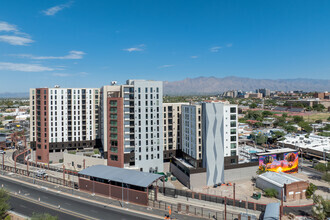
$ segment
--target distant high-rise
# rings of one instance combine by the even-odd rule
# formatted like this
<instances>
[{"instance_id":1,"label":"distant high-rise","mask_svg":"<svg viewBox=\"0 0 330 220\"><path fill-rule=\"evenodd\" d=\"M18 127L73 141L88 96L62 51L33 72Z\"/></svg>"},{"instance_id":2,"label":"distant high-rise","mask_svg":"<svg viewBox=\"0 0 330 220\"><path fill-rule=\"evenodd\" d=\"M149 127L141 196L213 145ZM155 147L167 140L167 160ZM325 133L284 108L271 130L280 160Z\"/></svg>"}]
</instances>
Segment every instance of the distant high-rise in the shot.
<instances>
[{"instance_id":1,"label":"distant high-rise","mask_svg":"<svg viewBox=\"0 0 330 220\"><path fill-rule=\"evenodd\" d=\"M270 90L265 88L261 89L257 89L256 92L257 93L261 93L265 99L266 96L267 97L271 96L270 95Z\"/></svg>"}]
</instances>

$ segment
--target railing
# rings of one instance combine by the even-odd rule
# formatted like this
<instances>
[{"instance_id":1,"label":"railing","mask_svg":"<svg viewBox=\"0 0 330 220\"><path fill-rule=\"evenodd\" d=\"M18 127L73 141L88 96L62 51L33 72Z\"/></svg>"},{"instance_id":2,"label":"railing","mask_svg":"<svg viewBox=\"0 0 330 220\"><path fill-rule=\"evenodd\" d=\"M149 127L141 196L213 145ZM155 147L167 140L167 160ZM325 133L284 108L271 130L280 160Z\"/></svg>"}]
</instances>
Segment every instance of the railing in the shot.
<instances>
[{"instance_id":1,"label":"railing","mask_svg":"<svg viewBox=\"0 0 330 220\"><path fill-rule=\"evenodd\" d=\"M72 188L78 189L78 183L73 181L62 179L64 178L60 178L51 176L40 176L38 177L36 173L32 171L28 171L27 169L23 169L6 165L2 165L4 166L1 166L2 170L9 172L15 173L21 175L44 181L60 185L65 186Z\"/></svg>"},{"instance_id":2,"label":"railing","mask_svg":"<svg viewBox=\"0 0 330 220\"><path fill-rule=\"evenodd\" d=\"M227 205L247 209L261 211L261 212L265 211L266 205L267 204L261 204L252 202L248 202L240 200L229 198L227 198L219 196L202 193L195 192L191 191L183 190L168 188L166 188L166 186L164 191L163 187L159 187L159 193L163 193L166 197L167 196L175 198L178 196L181 196L189 198L207 201L216 203L225 204L225 200Z\"/></svg>"},{"instance_id":3,"label":"railing","mask_svg":"<svg viewBox=\"0 0 330 220\"><path fill-rule=\"evenodd\" d=\"M208 209L203 207L199 207L190 205L182 204L181 203L175 204L170 203L161 201L150 201L149 204L151 207L162 210L171 210L172 213L180 213L184 214L191 215L198 217L221 220L220 219L232 220L239 219L240 219L240 215L238 214L231 213L226 211L219 211Z\"/></svg>"}]
</instances>

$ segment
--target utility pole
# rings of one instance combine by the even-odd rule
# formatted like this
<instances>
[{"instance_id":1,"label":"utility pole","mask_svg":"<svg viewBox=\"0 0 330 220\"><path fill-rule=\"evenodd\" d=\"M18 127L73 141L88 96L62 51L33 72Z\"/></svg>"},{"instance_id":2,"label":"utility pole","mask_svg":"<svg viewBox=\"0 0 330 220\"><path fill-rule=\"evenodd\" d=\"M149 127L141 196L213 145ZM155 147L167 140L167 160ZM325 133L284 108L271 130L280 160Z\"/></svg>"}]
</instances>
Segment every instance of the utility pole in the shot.
<instances>
[{"instance_id":1,"label":"utility pole","mask_svg":"<svg viewBox=\"0 0 330 220\"><path fill-rule=\"evenodd\" d=\"M282 193L281 198L280 213L280 220L282 219L283 213L283 201L284 197L283 199L284 195L284 188L281 189L281 195Z\"/></svg>"},{"instance_id":2,"label":"utility pole","mask_svg":"<svg viewBox=\"0 0 330 220\"><path fill-rule=\"evenodd\" d=\"M63 187L65 184L65 167L63 163Z\"/></svg>"},{"instance_id":3,"label":"utility pole","mask_svg":"<svg viewBox=\"0 0 330 220\"><path fill-rule=\"evenodd\" d=\"M224 212L225 216L225 220L227 220L227 206L226 208L227 204L227 197L225 197L225 209L224 210L225 214Z\"/></svg>"},{"instance_id":4,"label":"utility pole","mask_svg":"<svg viewBox=\"0 0 330 220\"><path fill-rule=\"evenodd\" d=\"M235 185L237 184L233 183L233 206L235 206Z\"/></svg>"}]
</instances>

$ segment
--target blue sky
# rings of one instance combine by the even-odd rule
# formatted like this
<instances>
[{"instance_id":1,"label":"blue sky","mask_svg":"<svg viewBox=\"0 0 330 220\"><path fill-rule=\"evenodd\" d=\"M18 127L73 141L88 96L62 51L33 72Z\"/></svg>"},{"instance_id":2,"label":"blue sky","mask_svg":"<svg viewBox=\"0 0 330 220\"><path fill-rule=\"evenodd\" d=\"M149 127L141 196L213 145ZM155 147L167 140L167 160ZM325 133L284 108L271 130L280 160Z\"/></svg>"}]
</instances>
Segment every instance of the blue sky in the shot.
<instances>
[{"instance_id":1,"label":"blue sky","mask_svg":"<svg viewBox=\"0 0 330 220\"><path fill-rule=\"evenodd\" d=\"M330 1L276 0L248 0L218 0L212 1L198 0L115 0L0 0L0 92L27 92L30 87L50 87L56 84L66 87L99 87L114 80L124 84L126 79L181 80L187 77L212 76L221 77L232 76L273 79L286 78L308 78L329 79L330 65L330 13Z\"/></svg>"}]
</instances>

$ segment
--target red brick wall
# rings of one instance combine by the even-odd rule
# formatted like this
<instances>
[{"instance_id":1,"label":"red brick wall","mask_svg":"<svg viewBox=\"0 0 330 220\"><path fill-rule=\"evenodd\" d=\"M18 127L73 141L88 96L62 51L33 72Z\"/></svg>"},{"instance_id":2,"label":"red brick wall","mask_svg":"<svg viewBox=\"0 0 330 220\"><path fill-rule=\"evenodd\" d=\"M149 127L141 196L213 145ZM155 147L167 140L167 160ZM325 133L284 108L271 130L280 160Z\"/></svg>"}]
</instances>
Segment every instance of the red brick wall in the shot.
<instances>
[{"instance_id":1,"label":"red brick wall","mask_svg":"<svg viewBox=\"0 0 330 220\"><path fill-rule=\"evenodd\" d=\"M108 142L107 144L108 158L108 166L112 166L122 168L124 167L124 127L123 123L124 121L123 116L124 118L123 110L124 112L123 105L123 98L112 98L108 97L107 100L107 110L108 108L107 117L108 129L107 133L108 139L107 137ZM111 127L110 122L111 118L110 117L111 114L110 109L111 108L110 103L111 100L117 101L117 138L118 144L117 149L118 147L118 151L117 153L111 152L110 147L111 149L111 137L110 139L111 134L110 127ZM118 161L111 160L110 156L112 155L117 155L118 157Z\"/></svg>"},{"instance_id":2,"label":"red brick wall","mask_svg":"<svg viewBox=\"0 0 330 220\"><path fill-rule=\"evenodd\" d=\"M306 198L305 192L308 186L308 183L306 182L300 181L302 182L297 182L289 184L285 184L284 191L285 194L288 202L289 201L304 199Z\"/></svg>"},{"instance_id":3,"label":"red brick wall","mask_svg":"<svg viewBox=\"0 0 330 220\"><path fill-rule=\"evenodd\" d=\"M142 205L148 205L148 197L147 192L139 191L131 189L123 188L119 186L116 186L110 185L110 197L113 198L120 200L123 198L124 201L126 201ZM81 178L79 178L79 189L83 191L87 191L92 193L99 194L104 196L109 197L109 184L102 183L98 182L94 182L94 187L93 185L93 181L87 179Z\"/></svg>"},{"instance_id":4,"label":"red brick wall","mask_svg":"<svg viewBox=\"0 0 330 220\"><path fill-rule=\"evenodd\" d=\"M48 92L49 92L47 88L38 88L40 89L36 89L36 112L40 111L40 115L36 114L37 119L36 122L37 129L36 132L37 132L36 139L36 161L39 162L48 163L49 161L49 138L48 113L49 108L48 101ZM38 116L40 116L40 120L38 120ZM38 126L38 122L40 122L40 126ZM38 147L40 144L41 148L39 149ZM37 158L40 156L41 160ZM40 94L37 92L40 91ZM40 101L39 105L38 101ZM37 130L40 129L40 131Z\"/></svg>"}]
</instances>

